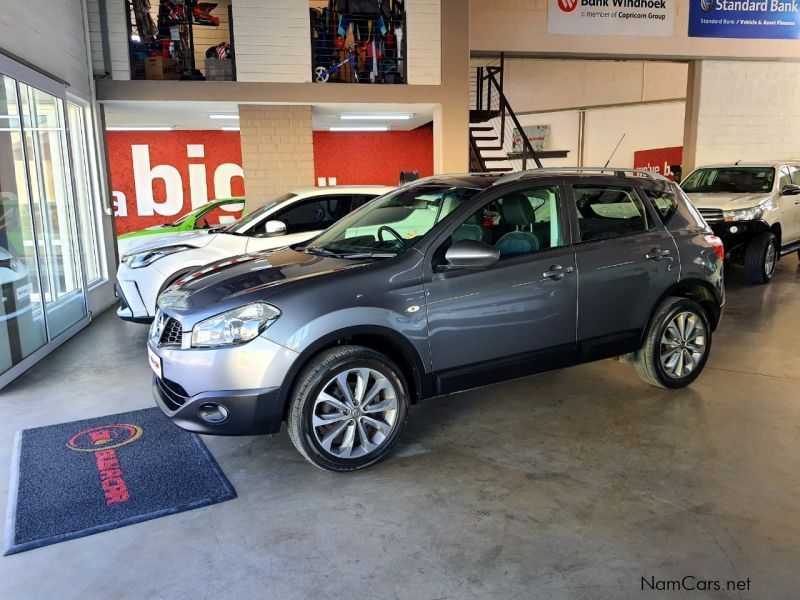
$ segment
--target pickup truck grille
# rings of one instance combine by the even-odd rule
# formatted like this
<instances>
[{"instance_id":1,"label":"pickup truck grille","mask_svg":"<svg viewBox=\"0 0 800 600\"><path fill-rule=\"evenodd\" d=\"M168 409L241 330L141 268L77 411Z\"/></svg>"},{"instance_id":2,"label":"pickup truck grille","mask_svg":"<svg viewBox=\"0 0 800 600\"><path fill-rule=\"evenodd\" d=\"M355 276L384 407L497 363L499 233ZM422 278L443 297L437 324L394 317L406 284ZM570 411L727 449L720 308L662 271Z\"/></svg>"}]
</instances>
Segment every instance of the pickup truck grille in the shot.
<instances>
[{"instance_id":1,"label":"pickup truck grille","mask_svg":"<svg viewBox=\"0 0 800 600\"><path fill-rule=\"evenodd\" d=\"M703 216L707 223L711 224L718 223L724 221L723 211L720 209L700 208L699 211L702 216Z\"/></svg>"}]
</instances>

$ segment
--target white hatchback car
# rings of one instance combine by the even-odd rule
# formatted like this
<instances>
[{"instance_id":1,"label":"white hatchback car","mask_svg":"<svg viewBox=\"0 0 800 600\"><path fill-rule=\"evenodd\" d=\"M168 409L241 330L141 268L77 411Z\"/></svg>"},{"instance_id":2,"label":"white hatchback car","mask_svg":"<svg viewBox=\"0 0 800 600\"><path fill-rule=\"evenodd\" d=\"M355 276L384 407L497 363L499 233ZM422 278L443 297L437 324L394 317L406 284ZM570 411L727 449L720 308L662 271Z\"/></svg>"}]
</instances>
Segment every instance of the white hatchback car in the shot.
<instances>
[{"instance_id":1,"label":"white hatchback car","mask_svg":"<svg viewBox=\"0 0 800 600\"><path fill-rule=\"evenodd\" d=\"M277 198L252 212L230 226L177 236L168 240L145 242L133 248L122 258L117 274L116 290L120 303L117 314L123 320L146 323L154 318L157 296L168 286L182 276L198 267L214 261L246 253L273 249L310 240L342 217L369 201L394 189L387 186L336 186L298 190Z\"/></svg>"}]
</instances>

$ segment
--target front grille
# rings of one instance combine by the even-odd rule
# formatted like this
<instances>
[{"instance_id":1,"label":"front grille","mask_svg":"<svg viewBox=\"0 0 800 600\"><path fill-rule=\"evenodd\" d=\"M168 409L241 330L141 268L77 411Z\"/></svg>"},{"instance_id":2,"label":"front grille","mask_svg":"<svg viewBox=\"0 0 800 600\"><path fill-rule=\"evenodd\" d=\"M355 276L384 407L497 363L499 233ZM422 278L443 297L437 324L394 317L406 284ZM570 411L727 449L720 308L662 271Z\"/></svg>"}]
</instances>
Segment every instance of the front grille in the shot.
<instances>
[{"instance_id":1,"label":"front grille","mask_svg":"<svg viewBox=\"0 0 800 600\"><path fill-rule=\"evenodd\" d=\"M163 328L159 341L159 346L181 346L182 342L182 330L180 322L171 317L168 317L165 322Z\"/></svg>"},{"instance_id":2,"label":"front grille","mask_svg":"<svg viewBox=\"0 0 800 600\"><path fill-rule=\"evenodd\" d=\"M184 388L178 384L169 380L156 378L161 397L167 407L172 411L176 411L185 404L189 397Z\"/></svg>"},{"instance_id":3,"label":"front grille","mask_svg":"<svg viewBox=\"0 0 800 600\"><path fill-rule=\"evenodd\" d=\"M700 207L699 211L708 224L722 222L724 219L723 211L721 209L701 208Z\"/></svg>"}]
</instances>

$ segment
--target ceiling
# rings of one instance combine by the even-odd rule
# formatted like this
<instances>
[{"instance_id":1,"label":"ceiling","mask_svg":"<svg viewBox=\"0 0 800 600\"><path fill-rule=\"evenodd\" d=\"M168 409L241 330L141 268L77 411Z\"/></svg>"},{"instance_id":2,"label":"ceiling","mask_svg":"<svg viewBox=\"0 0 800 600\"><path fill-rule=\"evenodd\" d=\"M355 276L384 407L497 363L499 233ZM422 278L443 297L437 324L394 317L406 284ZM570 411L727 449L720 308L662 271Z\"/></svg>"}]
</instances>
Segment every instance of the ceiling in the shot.
<instances>
[{"instance_id":1,"label":"ceiling","mask_svg":"<svg viewBox=\"0 0 800 600\"><path fill-rule=\"evenodd\" d=\"M106 125L109 127L118 126L170 126L177 130L198 130L219 129L224 126L237 126L238 121L234 119L211 119L208 115L214 113L238 115L238 103L204 102L104 102ZM371 126L388 125L391 130L411 130L432 121L434 104L320 104L312 106L312 125L314 130L327 130L333 126ZM339 114L375 115L412 114L411 119L384 121L378 118L361 121L340 119Z\"/></svg>"}]
</instances>

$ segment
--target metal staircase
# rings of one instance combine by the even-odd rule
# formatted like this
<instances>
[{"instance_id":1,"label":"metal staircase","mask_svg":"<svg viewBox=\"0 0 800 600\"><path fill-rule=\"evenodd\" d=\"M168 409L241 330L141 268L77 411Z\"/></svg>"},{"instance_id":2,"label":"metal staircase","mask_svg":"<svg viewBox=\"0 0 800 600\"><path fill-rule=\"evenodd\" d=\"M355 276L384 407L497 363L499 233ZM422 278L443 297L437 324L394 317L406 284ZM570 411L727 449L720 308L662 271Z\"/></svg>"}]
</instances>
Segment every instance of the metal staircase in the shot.
<instances>
[{"instance_id":1,"label":"metal staircase","mask_svg":"<svg viewBox=\"0 0 800 600\"><path fill-rule=\"evenodd\" d=\"M499 59L487 65L475 67L470 77L470 91L471 99L469 143L469 163L471 172L489 172L500 173L524 170L532 163L539 168L543 167L539 157L523 132L522 126L503 92L504 58L502 52ZM521 148L514 152L515 136Z\"/></svg>"}]
</instances>

